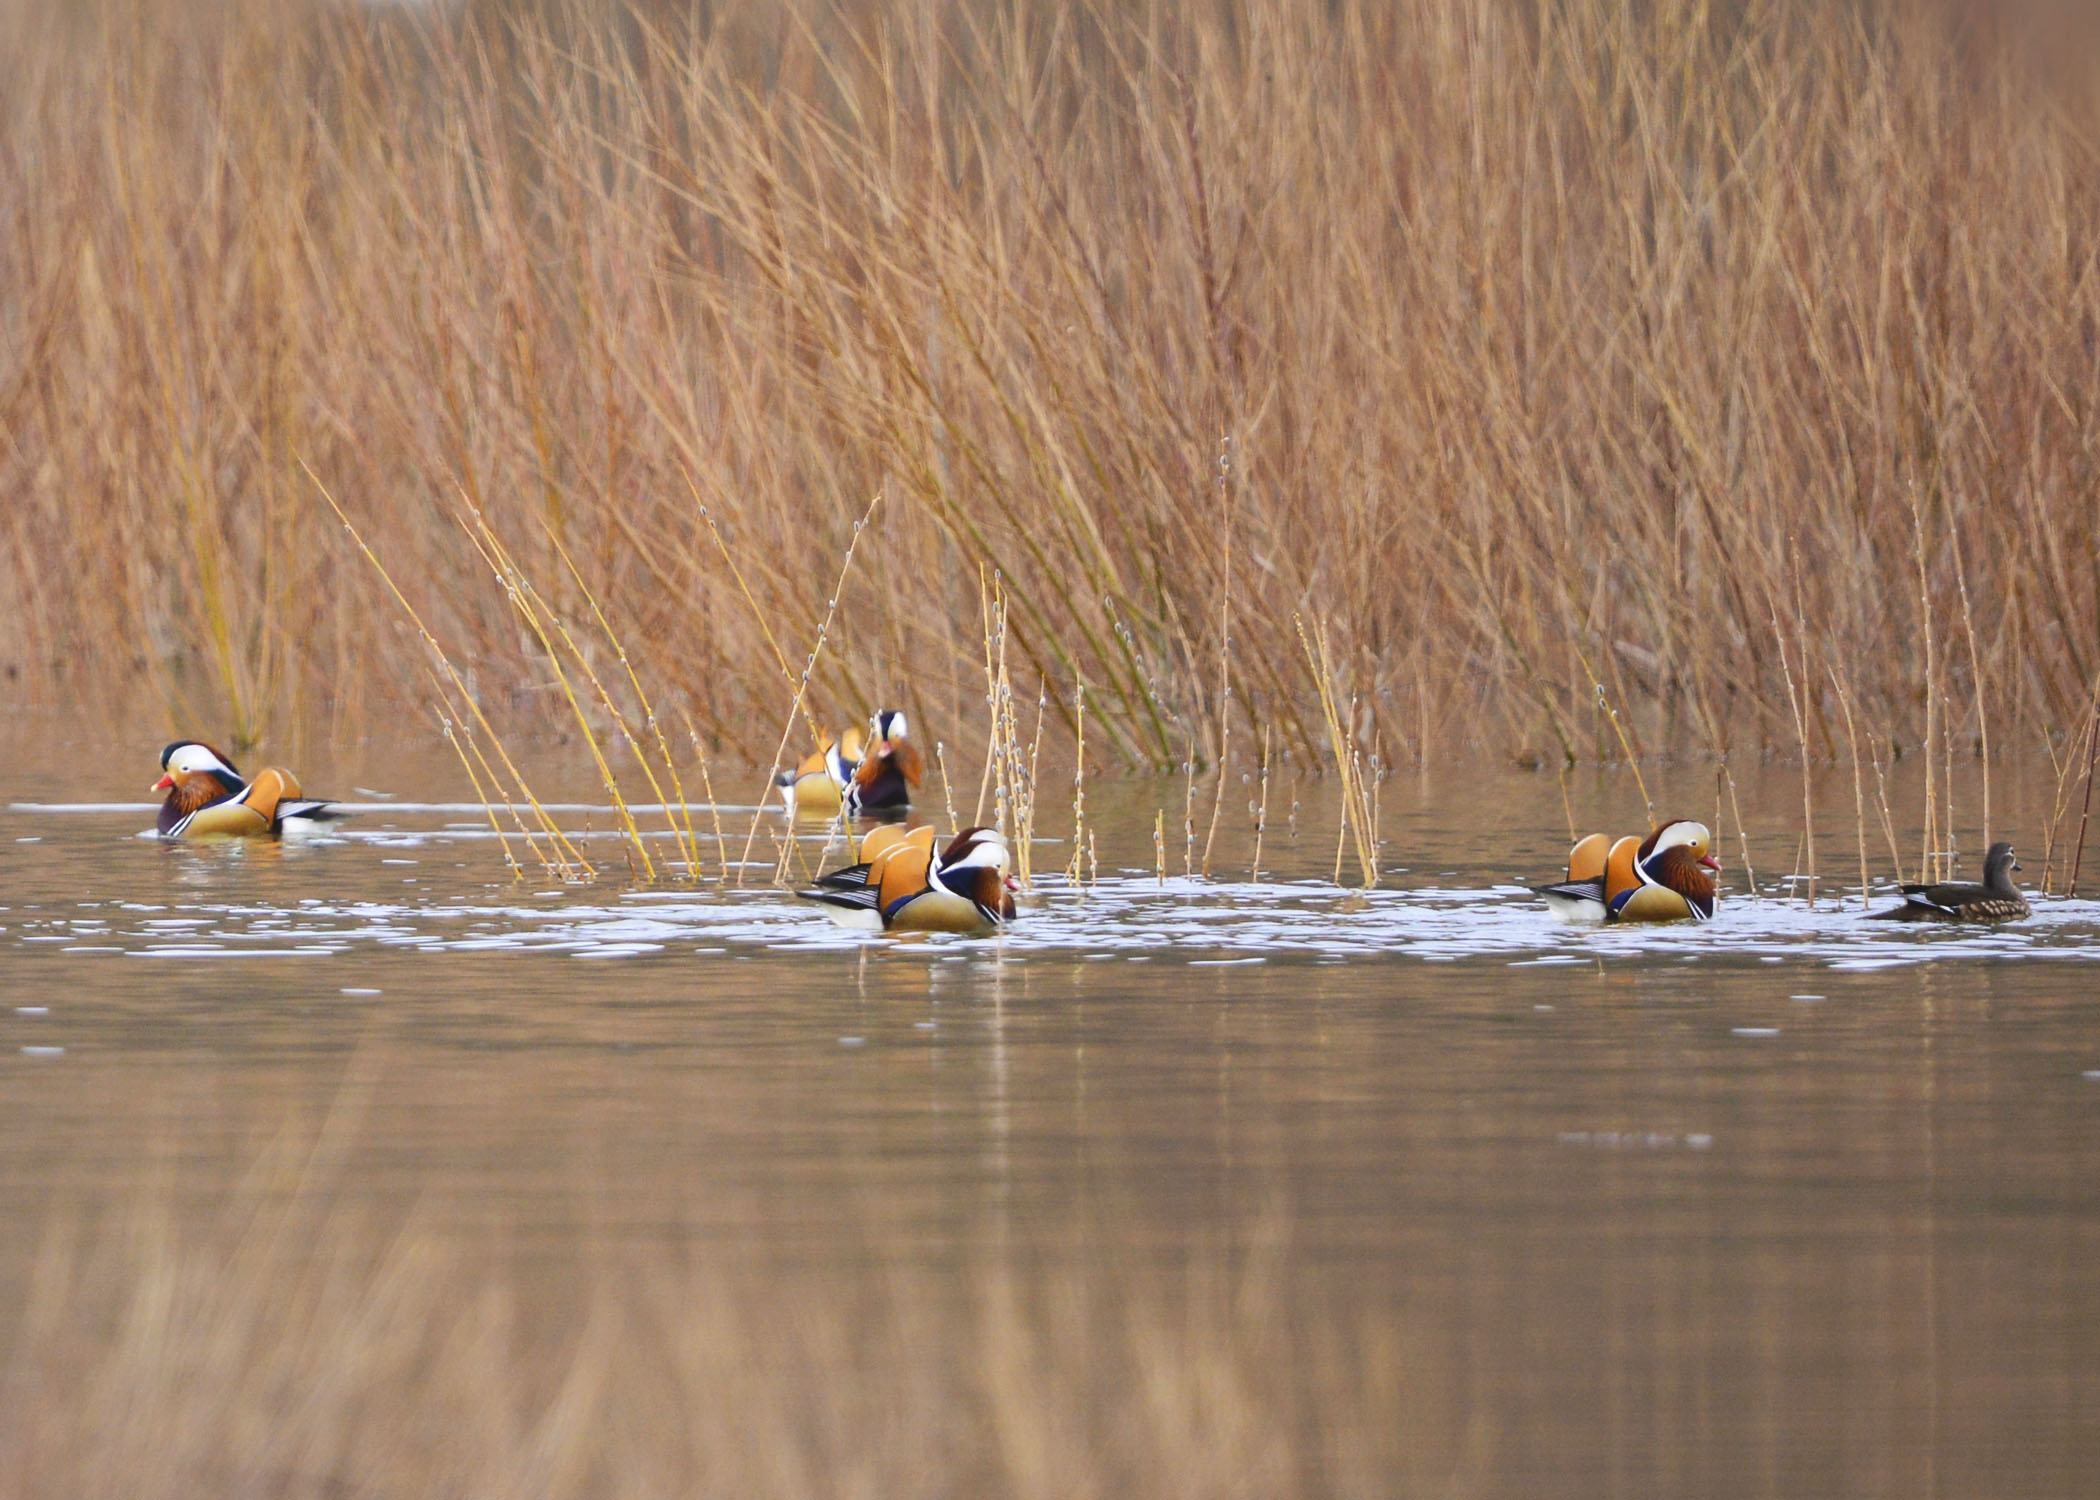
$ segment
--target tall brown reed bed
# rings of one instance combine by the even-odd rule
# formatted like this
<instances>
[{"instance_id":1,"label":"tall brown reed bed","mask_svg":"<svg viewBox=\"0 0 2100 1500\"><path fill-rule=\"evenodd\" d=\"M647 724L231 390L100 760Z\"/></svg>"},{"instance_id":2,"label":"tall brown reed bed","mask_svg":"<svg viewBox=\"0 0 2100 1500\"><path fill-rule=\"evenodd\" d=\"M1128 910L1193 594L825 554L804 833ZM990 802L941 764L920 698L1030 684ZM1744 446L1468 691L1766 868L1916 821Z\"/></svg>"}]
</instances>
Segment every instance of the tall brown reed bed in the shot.
<instances>
[{"instance_id":1,"label":"tall brown reed bed","mask_svg":"<svg viewBox=\"0 0 2100 1500\"><path fill-rule=\"evenodd\" d=\"M969 720L981 647L979 577L1002 579L1012 694L1044 699L1052 744L1070 742L1084 680L1095 764L1211 765L1271 734L1278 763L1434 756L1463 741L1539 760L1690 753L1957 757L2075 736L2100 666L2096 196L2090 123L2024 76L2012 49L1947 33L1919 6L1879 15L1788 0L1729 7L1497 0L1107 6L995 0L895 13L872 5L493 7L142 4L35 13L0 48L0 597L11 691L250 739L322 716L346 734L428 694L422 645L297 469L321 473L450 652L478 715L530 730L568 711L539 643L455 517L483 517L552 614L616 629L659 713L737 759L762 763L779 716L780 637L810 638L868 496L885 494L806 699L819 720L896 702L924 726ZM661 764L626 676L597 632L579 645ZM1295 618L1323 626L1330 673L1300 649Z\"/></svg>"}]
</instances>

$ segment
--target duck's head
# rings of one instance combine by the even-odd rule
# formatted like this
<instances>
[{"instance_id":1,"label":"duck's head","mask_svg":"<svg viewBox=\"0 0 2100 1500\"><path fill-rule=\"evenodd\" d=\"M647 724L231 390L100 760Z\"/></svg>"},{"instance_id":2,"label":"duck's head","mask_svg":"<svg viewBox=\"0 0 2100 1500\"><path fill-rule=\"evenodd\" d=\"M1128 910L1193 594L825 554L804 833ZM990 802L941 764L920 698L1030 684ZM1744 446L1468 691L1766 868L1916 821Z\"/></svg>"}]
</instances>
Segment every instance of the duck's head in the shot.
<instances>
[{"instance_id":1,"label":"duck's head","mask_svg":"<svg viewBox=\"0 0 2100 1500\"><path fill-rule=\"evenodd\" d=\"M165 747L159 759L163 774L151 789L157 792L176 790L194 782L198 777L211 777L230 791L238 791L245 784L238 771L227 758L208 745L198 741L177 741Z\"/></svg>"},{"instance_id":2,"label":"duck's head","mask_svg":"<svg viewBox=\"0 0 2100 1500\"><path fill-rule=\"evenodd\" d=\"M1019 887L1011 872L1011 854L1005 836L992 827L974 827L961 831L939 858L939 879L952 890L973 900L988 920L995 923L1011 920L1015 914L1014 891Z\"/></svg>"},{"instance_id":3,"label":"duck's head","mask_svg":"<svg viewBox=\"0 0 2100 1500\"><path fill-rule=\"evenodd\" d=\"M1009 890L1016 884L1010 874L1011 852L1005 835L995 828L982 826L962 830L940 855L939 866L943 872L966 870L991 870Z\"/></svg>"},{"instance_id":4,"label":"duck's head","mask_svg":"<svg viewBox=\"0 0 2100 1500\"><path fill-rule=\"evenodd\" d=\"M1712 841L1710 832L1704 824L1689 820L1677 820L1658 826L1641 846L1637 857L1643 863L1676 850L1682 850L1686 856L1709 870L1718 871L1721 865L1711 849Z\"/></svg>"},{"instance_id":5,"label":"duck's head","mask_svg":"<svg viewBox=\"0 0 2100 1500\"><path fill-rule=\"evenodd\" d=\"M1986 884L1994 883L2008 871L2016 871L2022 868L2017 861L2013 844L2007 841L1998 841L1990 846L1986 855L1984 868Z\"/></svg>"},{"instance_id":6,"label":"duck's head","mask_svg":"<svg viewBox=\"0 0 2100 1500\"><path fill-rule=\"evenodd\" d=\"M884 709L877 712L871 720L873 743L864 763L867 778L872 779L880 766L887 764L895 767L912 787L920 784L921 762L917 749L909 742L906 715L900 710Z\"/></svg>"},{"instance_id":7,"label":"duck's head","mask_svg":"<svg viewBox=\"0 0 2100 1500\"><path fill-rule=\"evenodd\" d=\"M1677 820L1657 827L1637 851L1636 862L1647 878L1692 900L1711 900L1715 890L1715 875L1721 866L1711 849L1711 834L1705 825L1691 820Z\"/></svg>"},{"instance_id":8,"label":"duck's head","mask_svg":"<svg viewBox=\"0 0 2100 1500\"><path fill-rule=\"evenodd\" d=\"M871 718L871 726L878 753L889 748L890 742L908 737L908 726L905 714L900 710L884 709L879 711Z\"/></svg>"}]
</instances>

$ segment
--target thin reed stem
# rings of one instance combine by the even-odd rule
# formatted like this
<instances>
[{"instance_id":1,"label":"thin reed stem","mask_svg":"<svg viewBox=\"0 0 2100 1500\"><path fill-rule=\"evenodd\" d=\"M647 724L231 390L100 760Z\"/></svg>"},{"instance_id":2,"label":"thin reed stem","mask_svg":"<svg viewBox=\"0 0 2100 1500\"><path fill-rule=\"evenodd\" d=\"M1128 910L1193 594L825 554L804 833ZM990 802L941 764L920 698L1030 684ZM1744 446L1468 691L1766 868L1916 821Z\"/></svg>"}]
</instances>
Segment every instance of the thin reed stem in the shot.
<instances>
[{"instance_id":1,"label":"thin reed stem","mask_svg":"<svg viewBox=\"0 0 2100 1500\"><path fill-rule=\"evenodd\" d=\"M1264 837L1267 823L1270 780L1271 728L1265 723L1263 734L1263 745L1259 773L1259 800L1255 815L1255 835L1253 853L1250 869L1250 881L1258 883L1261 878L1261 862Z\"/></svg>"},{"instance_id":2,"label":"thin reed stem","mask_svg":"<svg viewBox=\"0 0 2100 1500\"><path fill-rule=\"evenodd\" d=\"M585 879L595 875L595 869L567 839L535 797L454 664L326 486L301 456L296 461L421 637L477 723L490 740L509 775L509 782L528 803L541 827L563 856L560 866L564 874L579 870Z\"/></svg>"},{"instance_id":3,"label":"thin reed stem","mask_svg":"<svg viewBox=\"0 0 2100 1500\"><path fill-rule=\"evenodd\" d=\"M1934 757L1937 730L1936 707L1938 697L1937 643L1930 592L1924 514L1914 479L1905 486L1911 516L1920 624L1925 646L1924 686L1925 706L1923 753L1924 783L1923 843L1921 861L1924 881L1930 882L1942 878L1939 860L1941 837L1939 822L1940 811L1936 794Z\"/></svg>"},{"instance_id":4,"label":"thin reed stem","mask_svg":"<svg viewBox=\"0 0 2100 1500\"><path fill-rule=\"evenodd\" d=\"M861 540L884 495L878 489L855 525L838 574L829 596L826 610L800 677L795 683L795 696L771 763L778 766L785 753L798 716L808 719L812 734L821 738L813 719L808 717L805 703L816 667L822 656ZM760 788L755 813L737 869L737 884L741 888L758 828L763 817L772 785L772 773L769 769L765 785ZM776 882L781 864L776 857Z\"/></svg>"},{"instance_id":5,"label":"thin reed stem","mask_svg":"<svg viewBox=\"0 0 2100 1500\"><path fill-rule=\"evenodd\" d=\"M505 590L507 598L540 645L574 718L606 791L611 798L631 857L637 862L642 879L654 881L654 865L634 819L620 791L618 781L597 742L597 738L549 633L550 626L562 635L573 655L581 659L565 629L535 602L536 595L486 521L477 511L470 527L462 517L462 525ZM603 690L585 664L586 673L603 696Z\"/></svg>"},{"instance_id":6,"label":"thin reed stem","mask_svg":"<svg viewBox=\"0 0 2100 1500\"><path fill-rule=\"evenodd\" d=\"M1986 670L1981 652L1978 646L1967 580L1959 527L1950 524L1950 550L1953 556L1971 671L1978 736L1982 786L1982 844L1987 851L1991 842L1991 766L1989 718L1985 700Z\"/></svg>"},{"instance_id":7,"label":"thin reed stem","mask_svg":"<svg viewBox=\"0 0 2100 1500\"><path fill-rule=\"evenodd\" d=\"M1861 884L1861 905L1863 909L1869 905L1870 886L1865 831L1865 799L1857 733L1849 696L1834 665L1828 669L1833 689L1837 697L1845 724L1855 793L1856 832Z\"/></svg>"},{"instance_id":8,"label":"thin reed stem","mask_svg":"<svg viewBox=\"0 0 2100 1500\"><path fill-rule=\"evenodd\" d=\"M1075 758L1073 782L1073 831L1071 839L1071 858L1066 870L1067 879L1076 887L1080 882L1086 828L1085 809L1085 682L1082 678L1075 688Z\"/></svg>"},{"instance_id":9,"label":"thin reed stem","mask_svg":"<svg viewBox=\"0 0 2100 1500\"><path fill-rule=\"evenodd\" d=\"M941 773L944 804L950 830L959 831L961 826L957 820L945 750L944 742L936 742L936 759Z\"/></svg>"},{"instance_id":10,"label":"thin reed stem","mask_svg":"<svg viewBox=\"0 0 2100 1500\"><path fill-rule=\"evenodd\" d=\"M1771 624L1778 651L1788 704L1793 715L1800 751L1803 827L1803 842L1807 855L1808 906L1814 909L1817 881L1814 835L1812 770L1808 744L1808 734L1802 700L1805 687L1798 690L1789 662L1785 637L1775 609L1771 617ZM1795 874L1801 873L1798 855Z\"/></svg>"}]
</instances>

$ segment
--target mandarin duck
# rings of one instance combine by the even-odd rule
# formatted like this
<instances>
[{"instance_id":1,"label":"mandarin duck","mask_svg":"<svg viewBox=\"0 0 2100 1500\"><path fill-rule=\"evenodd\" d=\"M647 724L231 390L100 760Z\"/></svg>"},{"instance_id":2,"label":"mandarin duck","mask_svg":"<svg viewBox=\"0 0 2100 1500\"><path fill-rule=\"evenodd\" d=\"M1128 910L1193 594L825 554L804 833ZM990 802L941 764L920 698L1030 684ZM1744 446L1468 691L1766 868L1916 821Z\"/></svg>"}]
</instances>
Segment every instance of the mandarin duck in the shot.
<instances>
[{"instance_id":1,"label":"mandarin duck","mask_svg":"<svg viewBox=\"0 0 2100 1500\"><path fill-rule=\"evenodd\" d=\"M349 816L323 800L303 799L297 779L289 772L273 766L248 783L223 755L201 742L183 741L169 744L159 758L164 773L151 790L167 793L157 819L157 832L164 838L280 836L288 832L303 832Z\"/></svg>"},{"instance_id":2,"label":"mandarin duck","mask_svg":"<svg viewBox=\"0 0 2100 1500\"><path fill-rule=\"evenodd\" d=\"M1629 836L1610 843L1602 833L1580 840L1571 850L1567 881L1533 889L1556 917L1569 922L1630 922L1710 919L1714 912L1719 861L1710 851L1711 837L1705 825L1684 819L1658 826L1643 842Z\"/></svg>"},{"instance_id":3,"label":"mandarin duck","mask_svg":"<svg viewBox=\"0 0 2100 1500\"><path fill-rule=\"evenodd\" d=\"M859 864L824 875L797 895L824 905L827 915L844 927L869 932L896 930L982 934L994 931L1015 916L1009 851L1005 836L989 826L964 829L942 850L930 825L906 831L898 825L881 825L861 840Z\"/></svg>"},{"instance_id":4,"label":"mandarin duck","mask_svg":"<svg viewBox=\"0 0 2100 1500\"><path fill-rule=\"evenodd\" d=\"M862 756L862 739L858 729L849 729L835 739L827 740L792 771L779 773L774 779L790 816L832 817L842 811L844 796L853 779Z\"/></svg>"},{"instance_id":5,"label":"mandarin duck","mask_svg":"<svg viewBox=\"0 0 2100 1500\"><path fill-rule=\"evenodd\" d=\"M844 794L846 810L851 813L902 809L910 806L912 792L920 783L923 763L915 746L909 741L906 717L900 710L881 710L871 720L875 743L871 751L861 760Z\"/></svg>"},{"instance_id":6,"label":"mandarin duck","mask_svg":"<svg viewBox=\"0 0 2100 1500\"><path fill-rule=\"evenodd\" d=\"M1901 884L1902 904L1869 914L1871 919L1944 923L1990 923L2019 920L2031 916L2031 909L2009 872L2020 869L2011 842L1992 843L1986 855L1983 883Z\"/></svg>"}]
</instances>

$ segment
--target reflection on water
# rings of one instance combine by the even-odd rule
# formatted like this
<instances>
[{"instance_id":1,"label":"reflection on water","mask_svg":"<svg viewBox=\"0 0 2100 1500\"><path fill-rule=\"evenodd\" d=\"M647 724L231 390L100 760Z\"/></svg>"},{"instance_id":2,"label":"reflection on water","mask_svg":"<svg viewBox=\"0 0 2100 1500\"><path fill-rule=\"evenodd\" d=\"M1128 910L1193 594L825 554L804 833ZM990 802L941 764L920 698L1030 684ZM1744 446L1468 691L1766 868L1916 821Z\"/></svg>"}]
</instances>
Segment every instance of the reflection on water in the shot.
<instances>
[{"instance_id":1,"label":"reflection on water","mask_svg":"<svg viewBox=\"0 0 2100 1500\"><path fill-rule=\"evenodd\" d=\"M1319 787L1300 788L1297 838L1275 817L1259 884L1247 881L1245 836L1220 836L1217 883L1153 875L1152 812L1181 789L1091 787L1103 876L1081 891L1048 881L1015 931L999 940L863 940L754 877L744 891L518 885L459 812L369 812L346 839L308 847L174 849L135 840L139 814L9 814L0 829L0 1180L0 1494L2012 1495L2082 1493L2099 1454L2094 1146L2100 1142L2100 905L2041 902L2034 922L1992 933L1887 931L1833 905L1727 899L1709 928L1589 933L1553 926L1520 891L1563 851L1566 823L1551 779L1517 775L1390 785L1391 886L1362 898L1325 887L1336 829ZM0 799L121 796L136 768L86 766L65 787L0 785ZM1779 815L1753 834L1775 867L1793 853Z\"/></svg>"}]
</instances>

